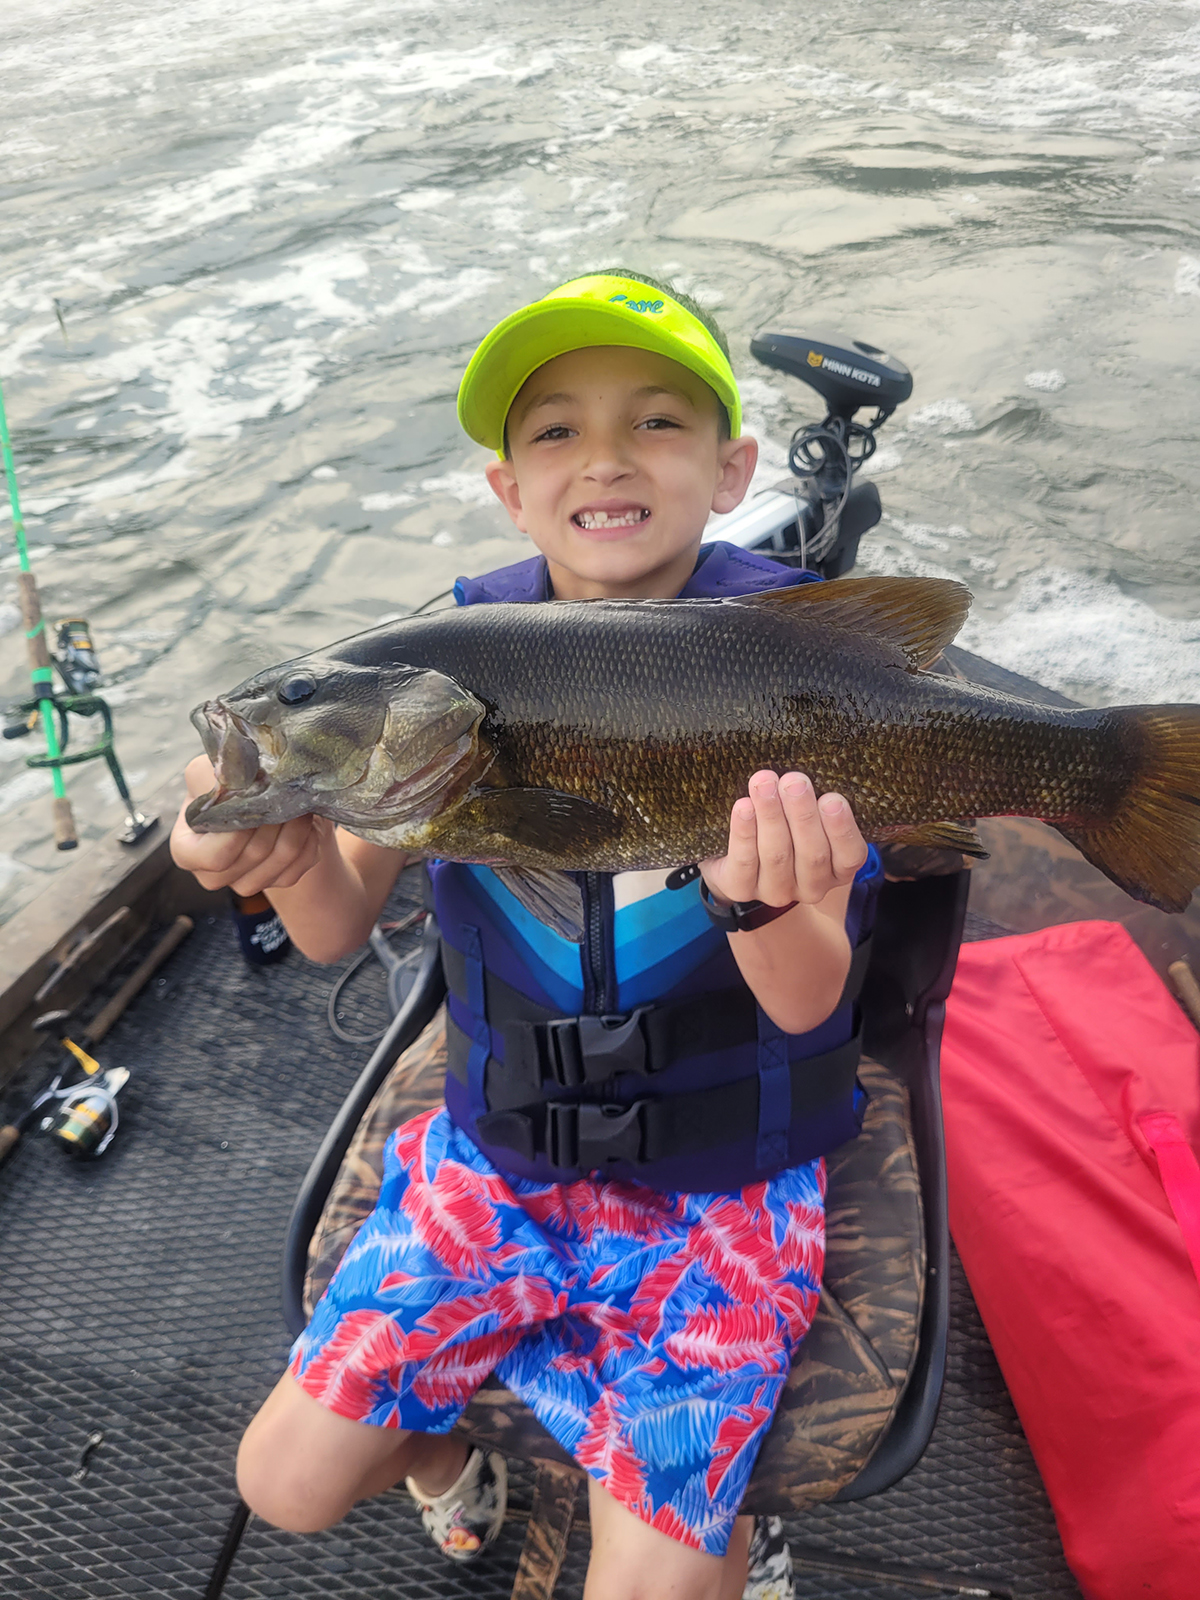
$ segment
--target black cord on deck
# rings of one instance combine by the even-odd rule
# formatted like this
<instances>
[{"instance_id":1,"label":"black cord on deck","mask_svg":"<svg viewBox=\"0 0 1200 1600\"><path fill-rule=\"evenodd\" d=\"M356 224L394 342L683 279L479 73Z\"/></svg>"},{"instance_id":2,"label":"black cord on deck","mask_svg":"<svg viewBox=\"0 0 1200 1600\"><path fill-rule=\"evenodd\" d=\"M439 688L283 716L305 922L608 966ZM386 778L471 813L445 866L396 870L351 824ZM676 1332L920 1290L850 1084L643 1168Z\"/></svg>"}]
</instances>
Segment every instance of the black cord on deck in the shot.
<instances>
[{"instance_id":1,"label":"black cord on deck","mask_svg":"<svg viewBox=\"0 0 1200 1600\"><path fill-rule=\"evenodd\" d=\"M226 1580L252 1515L249 1506L240 1498L232 1517L221 1549L204 1594L204 1600L219 1600L223 1593Z\"/></svg>"}]
</instances>

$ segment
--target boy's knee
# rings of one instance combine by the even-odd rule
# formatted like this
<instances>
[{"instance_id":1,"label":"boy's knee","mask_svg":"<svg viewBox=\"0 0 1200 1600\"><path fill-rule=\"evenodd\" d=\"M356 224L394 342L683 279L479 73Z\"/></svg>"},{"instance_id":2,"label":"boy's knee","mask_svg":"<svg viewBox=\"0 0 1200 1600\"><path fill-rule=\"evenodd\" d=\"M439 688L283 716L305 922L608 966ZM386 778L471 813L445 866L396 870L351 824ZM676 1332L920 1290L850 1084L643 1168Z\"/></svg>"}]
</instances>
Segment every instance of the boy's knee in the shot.
<instances>
[{"instance_id":1,"label":"boy's knee","mask_svg":"<svg viewBox=\"0 0 1200 1600\"><path fill-rule=\"evenodd\" d=\"M243 1439L237 1456L236 1477L239 1494L254 1514L269 1524L286 1531L301 1533L319 1532L339 1521L349 1507L334 1499L305 1462L283 1458L263 1446L251 1431Z\"/></svg>"}]
</instances>

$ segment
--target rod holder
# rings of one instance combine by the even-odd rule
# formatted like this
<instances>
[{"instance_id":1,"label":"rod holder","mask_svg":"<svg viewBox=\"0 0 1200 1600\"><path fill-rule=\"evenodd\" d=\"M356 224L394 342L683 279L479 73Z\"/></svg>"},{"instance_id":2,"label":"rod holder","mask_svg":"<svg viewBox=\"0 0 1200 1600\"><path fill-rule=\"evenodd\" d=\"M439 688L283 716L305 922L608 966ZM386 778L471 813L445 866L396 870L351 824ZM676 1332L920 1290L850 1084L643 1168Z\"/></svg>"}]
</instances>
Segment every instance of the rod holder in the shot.
<instances>
[{"instance_id":1,"label":"rod holder","mask_svg":"<svg viewBox=\"0 0 1200 1600\"><path fill-rule=\"evenodd\" d=\"M102 721L102 730L95 744L81 750L58 749L55 753L26 756L26 765L35 769L51 769L59 788L62 784L62 768L99 758L105 760L125 809L125 828L118 836L119 842L128 845L136 844L157 822L157 817L144 814L135 806L114 747L112 712L106 701L96 694L58 694L51 692L46 701L34 700L23 702L13 709L20 715L48 705L65 722L68 713L87 718L99 715ZM56 844L59 849L73 849L77 843L69 800L58 796L53 802Z\"/></svg>"}]
</instances>

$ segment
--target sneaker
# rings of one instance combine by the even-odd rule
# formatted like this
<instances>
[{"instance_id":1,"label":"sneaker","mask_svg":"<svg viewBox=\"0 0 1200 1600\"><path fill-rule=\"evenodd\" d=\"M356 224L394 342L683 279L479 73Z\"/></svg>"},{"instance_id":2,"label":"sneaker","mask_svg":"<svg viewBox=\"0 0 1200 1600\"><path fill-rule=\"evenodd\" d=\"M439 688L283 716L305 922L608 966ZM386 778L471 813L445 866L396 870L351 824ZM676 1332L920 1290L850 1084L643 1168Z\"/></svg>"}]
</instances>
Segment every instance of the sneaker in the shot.
<instances>
[{"instance_id":1,"label":"sneaker","mask_svg":"<svg viewBox=\"0 0 1200 1600\"><path fill-rule=\"evenodd\" d=\"M742 1600L795 1600L792 1559L789 1546L783 1534L781 1519L777 1517L756 1517L749 1553L748 1573Z\"/></svg>"},{"instance_id":2,"label":"sneaker","mask_svg":"<svg viewBox=\"0 0 1200 1600\"><path fill-rule=\"evenodd\" d=\"M474 1447L457 1481L439 1496L430 1499L411 1478L406 1478L406 1488L420 1509L423 1526L443 1554L452 1561L462 1562L473 1560L497 1537L505 1517L507 1502L507 1470L504 1458L498 1453L485 1453Z\"/></svg>"}]
</instances>

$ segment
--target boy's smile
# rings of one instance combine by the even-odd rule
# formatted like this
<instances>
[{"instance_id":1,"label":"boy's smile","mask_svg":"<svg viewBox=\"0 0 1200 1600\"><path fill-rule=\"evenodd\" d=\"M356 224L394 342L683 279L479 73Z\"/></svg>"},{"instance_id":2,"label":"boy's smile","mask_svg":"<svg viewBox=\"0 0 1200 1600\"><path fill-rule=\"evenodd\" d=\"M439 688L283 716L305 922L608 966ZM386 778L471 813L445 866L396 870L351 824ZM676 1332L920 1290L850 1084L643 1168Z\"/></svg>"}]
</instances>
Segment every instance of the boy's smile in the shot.
<instances>
[{"instance_id":1,"label":"boy's smile","mask_svg":"<svg viewBox=\"0 0 1200 1600\"><path fill-rule=\"evenodd\" d=\"M546 556L556 598L672 597L679 592L692 572L709 511L731 511L744 497L758 454L754 440L722 438L724 415L716 395L701 378L664 356L637 348L602 346L568 352L538 368L519 392L507 416L507 457L487 467L489 482L515 522Z\"/></svg>"}]
</instances>

